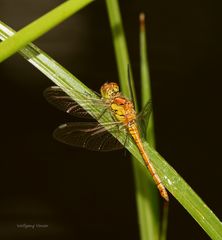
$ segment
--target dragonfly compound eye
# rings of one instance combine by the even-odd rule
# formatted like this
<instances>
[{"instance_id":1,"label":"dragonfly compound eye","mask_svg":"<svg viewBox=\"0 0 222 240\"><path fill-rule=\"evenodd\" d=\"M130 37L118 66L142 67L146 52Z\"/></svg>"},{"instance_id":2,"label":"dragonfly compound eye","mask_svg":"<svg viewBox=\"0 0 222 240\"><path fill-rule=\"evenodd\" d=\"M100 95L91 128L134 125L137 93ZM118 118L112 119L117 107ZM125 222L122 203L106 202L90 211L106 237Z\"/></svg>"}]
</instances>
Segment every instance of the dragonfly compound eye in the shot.
<instances>
[{"instance_id":1,"label":"dragonfly compound eye","mask_svg":"<svg viewBox=\"0 0 222 240\"><path fill-rule=\"evenodd\" d=\"M100 90L101 92L102 97L106 98L109 99L107 98L112 98L114 96L119 92L119 87L116 83L112 82L111 83L107 83L103 84Z\"/></svg>"}]
</instances>

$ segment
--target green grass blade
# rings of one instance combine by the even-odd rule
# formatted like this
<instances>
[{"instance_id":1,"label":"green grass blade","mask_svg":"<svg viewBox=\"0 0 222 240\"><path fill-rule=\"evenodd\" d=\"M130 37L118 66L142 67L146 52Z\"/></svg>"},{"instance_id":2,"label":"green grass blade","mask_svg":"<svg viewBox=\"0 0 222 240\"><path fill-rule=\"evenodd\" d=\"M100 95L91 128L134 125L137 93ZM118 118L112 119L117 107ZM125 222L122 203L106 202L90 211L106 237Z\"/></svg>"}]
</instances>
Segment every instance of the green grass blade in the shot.
<instances>
[{"instance_id":1,"label":"green grass blade","mask_svg":"<svg viewBox=\"0 0 222 240\"><path fill-rule=\"evenodd\" d=\"M145 17L144 13L141 13L139 16L140 30L140 67L141 81L141 85L145 87L141 88L142 103L143 107L146 103L151 97L151 83L149 70L149 66L147 54L147 46L146 41L147 43L146 36L145 21Z\"/></svg>"},{"instance_id":2,"label":"green grass blade","mask_svg":"<svg viewBox=\"0 0 222 240\"><path fill-rule=\"evenodd\" d=\"M147 170L140 167L135 159L132 159L133 168L135 185L135 191L137 207L138 223L139 221L140 239L143 240L159 240L159 217L158 200L156 186L154 186L151 176L147 174ZM120 12L117 0L108 0L106 1L112 34L117 64L119 75L120 83L123 93L127 96L129 96L128 78L126 69L129 62L129 58L127 48ZM134 95L135 97L135 90Z\"/></svg>"},{"instance_id":3,"label":"green grass blade","mask_svg":"<svg viewBox=\"0 0 222 240\"><path fill-rule=\"evenodd\" d=\"M163 206L163 214L161 223L160 238L158 239L162 240L166 240L167 238L167 234L168 220L169 204L170 203L165 202Z\"/></svg>"},{"instance_id":4,"label":"green grass blade","mask_svg":"<svg viewBox=\"0 0 222 240\"><path fill-rule=\"evenodd\" d=\"M200 225L213 240L222 240L222 223L200 198L183 179L154 149L146 142L144 142L144 146L149 155L152 162L163 183L172 194ZM94 95L93 91L89 89L74 76L55 61L33 44L29 44L24 48L20 52L25 58L54 82L57 84L76 101L82 106L81 96L83 98L87 94ZM137 147L133 141L129 141L126 147L130 152L138 161L145 168L143 161ZM6 25L0 22L0 39L4 40L10 36L13 35L14 31ZM101 111L99 106L95 106L94 102L89 102L87 107L89 113L96 117ZM101 124L105 123L111 119L110 114L103 115L100 119ZM124 137L125 133L124 132L115 137L124 144L125 139ZM189 154L189 145L187 142L186 149Z\"/></svg>"},{"instance_id":5,"label":"green grass blade","mask_svg":"<svg viewBox=\"0 0 222 240\"><path fill-rule=\"evenodd\" d=\"M147 50L145 24L145 16L144 14L140 14L139 18L140 32L139 30L140 48L140 66L141 88L141 104L143 108L149 100L152 99L151 90L151 83L149 71L149 66L147 54ZM159 197L159 193L150 175L149 174L150 179L149 184L153 186L149 189L149 195L146 197L151 197L153 198L149 201L151 202L151 207L154 215L158 217L156 223L153 223L155 229L156 227L156 232L158 232L158 239L160 239L160 234L162 234L162 232L160 232L160 224ZM151 146L155 147L154 125L154 123L153 114L151 114L149 121L148 127L147 128L147 132L146 136L149 138L147 139ZM144 181L144 188L147 183L147 181ZM146 239L145 237L141 239Z\"/></svg>"},{"instance_id":6,"label":"green grass blade","mask_svg":"<svg viewBox=\"0 0 222 240\"><path fill-rule=\"evenodd\" d=\"M147 42L146 38L145 21L145 16L142 12L139 17L140 23L140 60L141 68L140 66L141 80L141 92L142 102L142 106L146 106L145 105L149 99L152 99L151 90L151 84L149 68L149 64L147 54ZM149 121L148 129L147 130L149 142L151 146L155 146L154 121L153 116L153 115L151 115Z\"/></svg>"},{"instance_id":7,"label":"green grass blade","mask_svg":"<svg viewBox=\"0 0 222 240\"><path fill-rule=\"evenodd\" d=\"M23 47L32 41L33 41L41 36L73 14L91 2L93 0L69 0L60 5L46 14L31 23L19 31L12 37L1 43L0 44L0 63Z\"/></svg>"},{"instance_id":8,"label":"green grass blade","mask_svg":"<svg viewBox=\"0 0 222 240\"><path fill-rule=\"evenodd\" d=\"M147 42L146 35L145 14L141 13L139 17L140 25L140 60L141 84L142 106L144 107L148 100L152 99L151 86L151 82L150 75L148 58L147 53ZM165 202L164 201L163 207L161 223L161 229L158 225L160 231L159 232L159 238L160 240L164 240L167 238L167 234L168 216L169 204ZM151 146L155 148L155 141L154 122L153 113L150 117L146 136L148 137L148 141ZM153 190L153 207L158 209L159 206L156 206L158 201L157 202L158 194L159 194L156 188L156 186ZM155 213L158 214L159 212Z\"/></svg>"},{"instance_id":9,"label":"green grass blade","mask_svg":"<svg viewBox=\"0 0 222 240\"><path fill-rule=\"evenodd\" d=\"M148 58L147 53L147 44L146 33L145 18L145 14L141 13L139 17L140 25L140 64L141 70L140 68L141 76L141 86L142 102L142 106L146 106L145 105L149 99L152 99L151 88L151 82L150 75ZM167 238L167 234L168 216L169 204L165 202L164 201L163 208L163 212L162 216L161 227L159 235L159 239L161 240L165 240ZM148 139L147 139L150 145L155 148L155 139L154 126L154 122L153 113L150 117L149 122L147 129L147 135ZM153 190L154 200L154 208L156 207L155 204L155 197L157 201L157 195L158 193L156 189Z\"/></svg>"},{"instance_id":10,"label":"green grass blade","mask_svg":"<svg viewBox=\"0 0 222 240\"><path fill-rule=\"evenodd\" d=\"M130 63L129 55L127 49L126 41L122 24L121 17L119 10L118 1L114 0L110 1L111 0L106 0L106 2L109 18L111 29L112 30L113 42L116 55L117 67L120 80L121 91L127 96L130 97L130 89L128 83L128 77L127 68ZM134 87L133 77L131 77L131 83L133 92L133 96L136 98Z\"/></svg>"}]
</instances>

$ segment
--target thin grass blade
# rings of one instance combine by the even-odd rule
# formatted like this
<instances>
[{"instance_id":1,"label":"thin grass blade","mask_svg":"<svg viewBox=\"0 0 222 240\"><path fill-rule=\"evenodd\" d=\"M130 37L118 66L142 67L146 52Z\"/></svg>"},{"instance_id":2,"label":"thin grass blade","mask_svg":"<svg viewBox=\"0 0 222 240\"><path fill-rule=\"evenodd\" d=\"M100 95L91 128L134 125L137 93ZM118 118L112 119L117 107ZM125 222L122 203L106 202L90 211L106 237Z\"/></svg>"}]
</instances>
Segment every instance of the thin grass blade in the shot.
<instances>
[{"instance_id":1,"label":"thin grass blade","mask_svg":"<svg viewBox=\"0 0 222 240\"><path fill-rule=\"evenodd\" d=\"M145 16L142 12L139 16L139 21L140 29L139 33L140 45L140 66L141 88L141 104L143 108L149 100L152 99L151 90L151 82L149 70L149 66L147 54L146 34L145 23ZM151 207L150 212L152 211L157 217L158 221L154 222L153 224L156 229L156 232L158 232L158 238L159 240L162 233L160 230L160 212L159 207L160 209L159 200L159 194L157 190L156 186L153 182L151 176L150 179L149 184L151 185L151 189L149 195L146 197L152 197L151 203ZM154 122L153 115L154 114L151 114L146 132L147 139L151 146L155 148ZM147 181L144 181L144 188L147 183ZM146 239L145 237L141 239Z\"/></svg>"},{"instance_id":2,"label":"thin grass blade","mask_svg":"<svg viewBox=\"0 0 222 240\"><path fill-rule=\"evenodd\" d=\"M141 84L141 88L142 106L143 108L146 104L148 100L152 99L151 88L151 82L150 75L148 58L147 53L147 40L146 36L145 19L145 14L141 13L139 17L140 25L140 64ZM150 118L149 123L147 130L147 134L149 142L151 146L155 147L155 139L154 128L154 124L153 113Z\"/></svg>"},{"instance_id":3,"label":"thin grass blade","mask_svg":"<svg viewBox=\"0 0 222 240\"><path fill-rule=\"evenodd\" d=\"M0 62L4 61L4 60L15 53L24 46L38 38L60 23L85 6L89 4L93 0L70 0L66 1L46 14L26 26L4 42L0 43Z\"/></svg>"}]
</instances>

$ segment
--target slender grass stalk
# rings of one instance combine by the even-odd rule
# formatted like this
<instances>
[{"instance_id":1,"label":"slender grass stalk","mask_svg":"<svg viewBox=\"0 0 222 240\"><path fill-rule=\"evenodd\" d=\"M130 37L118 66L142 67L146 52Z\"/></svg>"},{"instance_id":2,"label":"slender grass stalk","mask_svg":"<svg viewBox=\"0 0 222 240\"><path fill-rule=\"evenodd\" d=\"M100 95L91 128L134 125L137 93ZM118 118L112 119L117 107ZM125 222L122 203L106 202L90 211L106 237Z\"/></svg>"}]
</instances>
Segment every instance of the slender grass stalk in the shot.
<instances>
[{"instance_id":1,"label":"slender grass stalk","mask_svg":"<svg viewBox=\"0 0 222 240\"><path fill-rule=\"evenodd\" d=\"M213 240L222 240L222 223L200 198L183 179L149 144L144 141L145 150L149 153L150 158L159 176L164 184L171 193L200 225ZM100 116L101 110L101 106L97 106L87 96L92 96L96 97L96 95L73 75L33 44L29 44L18 52L26 59L56 84L60 86L66 93L87 110L89 114L95 117ZM142 157L133 141L129 141L126 147L130 152L138 161L145 168ZM16 32L0 21L0 39L4 40L14 34ZM98 120L102 124L112 120L109 114L105 114ZM124 144L125 138L124 139L125 132L121 132L117 135L112 133L114 137L118 138L119 141ZM189 154L189 143L186 144L186 149ZM87 104L82 102L88 98Z\"/></svg>"},{"instance_id":2,"label":"slender grass stalk","mask_svg":"<svg viewBox=\"0 0 222 240\"><path fill-rule=\"evenodd\" d=\"M139 21L140 29L139 33L140 45L140 66L141 88L141 104L143 108L149 100L152 99L151 88L151 82L149 70L149 64L147 55L147 51L145 21L145 16L142 12L139 16ZM159 193L156 187L156 186L152 180L152 178L149 174L150 182L148 183L152 184L148 187L150 188L150 192L148 196L146 197L151 197L151 212L152 210L154 215L155 214L157 219L156 223L153 223L154 227L158 233L158 238L159 240L162 233L160 230L160 224L159 197ZM151 146L155 148L155 144L154 123L153 114L151 114L149 121L148 127L147 128L146 137ZM144 181L144 188L146 187L147 181ZM141 239L145 239L147 238L143 238Z\"/></svg>"},{"instance_id":3,"label":"slender grass stalk","mask_svg":"<svg viewBox=\"0 0 222 240\"><path fill-rule=\"evenodd\" d=\"M157 193L152 180L151 176L147 173L147 169L145 170L138 165L137 161L132 158L133 171L134 175L135 189L135 194L137 206L137 212L139 225L140 235L140 240L159 240L159 221ZM127 96L131 96L129 94L130 88L129 90L127 71L127 65L130 63L129 58L126 41L123 28L119 6L117 0L106 0L106 2L109 18L113 39L113 41L118 70L121 88L123 93ZM135 97L135 91L133 87L134 92L133 94ZM133 80L131 85L133 86ZM136 99L133 100L136 102Z\"/></svg>"},{"instance_id":4,"label":"slender grass stalk","mask_svg":"<svg viewBox=\"0 0 222 240\"><path fill-rule=\"evenodd\" d=\"M149 99L152 99L151 88L151 84L149 66L148 58L147 53L147 45L146 32L145 19L145 15L146 14L142 13L139 15L140 27L140 64L141 70L140 68L141 76L141 88L142 102L142 106L146 106L145 105ZM162 240L166 240L167 236L167 229L169 204L165 202L164 201L163 208L161 226L159 234L159 239ZM154 120L153 115L152 113L149 120L149 124L147 130L147 135L148 141L152 147L155 147L155 141L154 124ZM155 206L151 206L156 210L156 214L159 215L158 195L159 195L155 185L155 187L153 190L153 199L152 204Z\"/></svg>"},{"instance_id":5,"label":"slender grass stalk","mask_svg":"<svg viewBox=\"0 0 222 240\"><path fill-rule=\"evenodd\" d=\"M164 202L163 208L163 212L162 216L163 215L161 224L160 235L160 240L166 240L167 238L167 232L168 220L169 204L168 202Z\"/></svg>"},{"instance_id":6,"label":"slender grass stalk","mask_svg":"<svg viewBox=\"0 0 222 240\"><path fill-rule=\"evenodd\" d=\"M117 0L106 0L106 4L108 12L111 29L112 31L113 41L116 57L117 67L119 75L120 84L121 90L126 96L130 97L131 94L129 85L128 81L128 77L127 68L130 63L129 55L127 49L126 41L120 13L119 9L118 2ZM136 100L136 96L134 86L133 77L131 73L131 83L133 92L133 96L134 96Z\"/></svg>"},{"instance_id":7,"label":"slender grass stalk","mask_svg":"<svg viewBox=\"0 0 222 240\"><path fill-rule=\"evenodd\" d=\"M140 27L140 61L141 67L140 65L141 83L141 87L142 107L143 105L144 107L148 100L152 99L151 88L151 82L150 77L149 64L147 54L147 41L146 37L145 20L145 15L146 14L142 13L139 15ZM151 146L155 147L155 141L154 126L154 122L153 115L151 114L147 131L147 135Z\"/></svg>"},{"instance_id":8,"label":"slender grass stalk","mask_svg":"<svg viewBox=\"0 0 222 240\"><path fill-rule=\"evenodd\" d=\"M33 41L47 32L57 25L88 4L94 0L68 0L63 3L46 14L26 26L4 42L0 43L0 51L1 53L0 58L0 62L4 61L7 58L15 53L20 49L32 41Z\"/></svg>"}]
</instances>

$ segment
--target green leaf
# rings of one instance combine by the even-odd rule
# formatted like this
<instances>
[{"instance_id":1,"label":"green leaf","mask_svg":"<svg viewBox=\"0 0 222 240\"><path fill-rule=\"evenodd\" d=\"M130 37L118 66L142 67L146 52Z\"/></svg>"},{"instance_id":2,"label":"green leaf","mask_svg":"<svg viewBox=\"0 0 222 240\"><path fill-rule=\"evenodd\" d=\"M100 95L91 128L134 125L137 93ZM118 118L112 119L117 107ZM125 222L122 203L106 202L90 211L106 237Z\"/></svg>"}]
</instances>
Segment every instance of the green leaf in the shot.
<instances>
[{"instance_id":1,"label":"green leaf","mask_svg":"<svg viewBox=\"0 0 222 240\"><path fill-rule=\"evenodd\" d=\"M6 40L0 44L0 63L23 47L32 41L38 38L60 23L85 6L93 0L69 0L60 5L46 14L31 23Z\"/></svg>"},{"instance_id":2,"label":"green leaf","mask_svg":"<svg viewBox=\"0 0 222 240\"><path fill-rule=\"evenodd\" d=\"M175 170L146 142L144 142L144 146L159 176L164 184L171 193L201 226L212 239L217 240L222 240L222 224L216 216ZM54 82L61 87L76 101L81 105L83 105L82 100L86 94L95 95L92 91L83 84L74 76L55 61L33 44L29 44L24 48L20 52L25 58ZM144 168L143 160L134 142L129 141L127 148ZM14 31L4 24L0 22L0 38L3 40L14 34ZM87 111L95 117L99 116L100 108L92 102L88 101ZM107 115L100 117L100 123L103 124L111 120ZM120 136L118 133L118 139L124 144L124 131ZM189 145L188 143L185 150L189 152Z\"/></svg>"}]
</instances>

